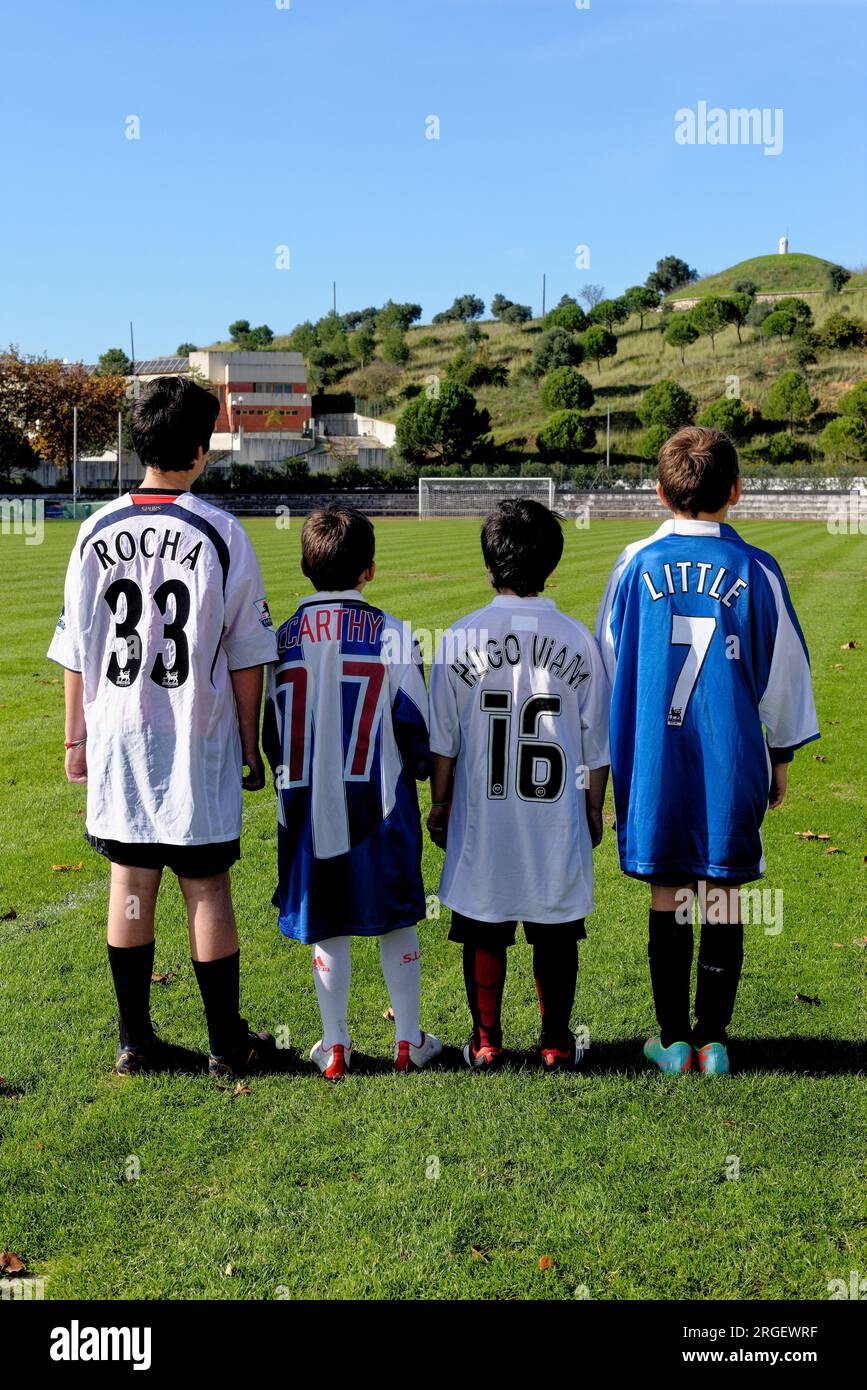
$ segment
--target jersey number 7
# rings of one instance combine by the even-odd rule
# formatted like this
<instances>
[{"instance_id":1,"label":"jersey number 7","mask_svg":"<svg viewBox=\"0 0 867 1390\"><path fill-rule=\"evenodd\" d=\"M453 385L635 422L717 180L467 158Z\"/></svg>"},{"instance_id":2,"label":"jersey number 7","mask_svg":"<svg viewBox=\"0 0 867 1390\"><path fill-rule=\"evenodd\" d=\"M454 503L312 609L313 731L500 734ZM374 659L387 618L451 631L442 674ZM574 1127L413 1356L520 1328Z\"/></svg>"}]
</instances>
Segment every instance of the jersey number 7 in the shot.
<instances>
[{"instance_id":1,"label":"jersey number 7","mask_svg":"<svg viewBox=\"0 0 867 1390\"><path fill-rule=\"evenodd\" d=\"M689 703L712 641L717 625L716 618L672 614L671 645L686 645L689 649L675 684L667 718L667 727L683 727Z\"/></svg>"},{"instance_id":2,"label":"jersey number 7","mask_svg":"<svg viewBox=\"0 0 867 1390\"><path fill-rule=\"evenodd\" d=\"M341 692L344 686L355 684L358 689L351 729L345 750L343 780L365 782L370 779L376 736L382 717L382 694L386 669L379 658L343 657L340 663ZM311 742L313 719L313 691L314 673L306 663L292 663L281 670L276 677L278 707L282 704L283 749L288 751L288 764L279 781L280 789L309 786ZM338 705L334 710L337 727L324 727L324 709L317 717L317 737L342 745L343 735Z\"/></svg>"}]
</instances>

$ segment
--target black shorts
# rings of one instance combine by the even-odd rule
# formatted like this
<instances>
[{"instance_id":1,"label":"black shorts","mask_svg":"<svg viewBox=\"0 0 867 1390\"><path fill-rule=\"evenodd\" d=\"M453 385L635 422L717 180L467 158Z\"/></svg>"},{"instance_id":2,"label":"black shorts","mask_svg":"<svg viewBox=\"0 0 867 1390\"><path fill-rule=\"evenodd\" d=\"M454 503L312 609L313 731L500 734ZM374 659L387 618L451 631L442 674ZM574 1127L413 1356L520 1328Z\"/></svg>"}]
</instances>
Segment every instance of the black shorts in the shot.
<instances>
[{"instance_id":1,"label":"black shorts","mask_svg":"<svg viewBox=\"0 0 867 1390\"><path fill-rule=\"evenodd\" d=\"M186 846L157 843L126 843L114 840L98 839L85 832L85 838L92 848L115 864L127 867L146 869L169 869L179 877L197 879L215 876L226 872L240 857L240 840Z\"/></svg>"},{"instance_id":2,"label":"black shorts","mask_svg":"<svg viewBox=\"0 0 867 1390\"><path fill-rule=\"evenodd\" d=\"M451 926L448 939L461 944L509 947L515 945L517 920L494 923L480 921L465 916L456 911L452 911ZM576 942L586 938L585 919L577 919L571 922L546 924L523 921L525 938L529 944L545 943L555 936Z\"/></svg>"}]
</instances>

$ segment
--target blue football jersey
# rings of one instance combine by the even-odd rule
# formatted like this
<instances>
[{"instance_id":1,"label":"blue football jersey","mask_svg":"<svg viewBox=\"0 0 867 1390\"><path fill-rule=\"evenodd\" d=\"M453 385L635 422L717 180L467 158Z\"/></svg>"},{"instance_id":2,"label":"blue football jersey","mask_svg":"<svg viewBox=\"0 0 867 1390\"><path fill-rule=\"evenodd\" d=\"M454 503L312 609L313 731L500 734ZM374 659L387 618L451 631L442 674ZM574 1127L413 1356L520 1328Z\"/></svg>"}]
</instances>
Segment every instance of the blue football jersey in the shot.
<instances>
[{"instance_id":1,"label":"blue football jersey","mask_svg":"<svg viewBox=\"0 0 867 1390\"><path fill-rule=\"evenodd\" d=\"M278 803L278 886L274 897L282 933L306 943L339 935L374 935L418 923L426 909L421 870L421 829L415 780L429 775L428 702L420 651L409 626L369 604L356 591L312 594L277 632L278 664L269 669L265 716L265 747L275 775Z\"/></svg>"},{"instance_id":2,"label":"blue football jersey","mask_svg":"<svg viewBox=\"0 0 867 1390\"><path fill-rule=\"evenodd\" d=\"M745 542L729 524L675 518L663 524L655 534L624 549L610 577L598 616L597 636L612 686L611 757L620 862L626 874L675 882L693 879L749 880L762 876L764 865L760 828L768 803L771 762L768 749L780 750L784 759L797 747L819 737L806 645L780 569L772 557Z\"/></svg>"}]
</instances>

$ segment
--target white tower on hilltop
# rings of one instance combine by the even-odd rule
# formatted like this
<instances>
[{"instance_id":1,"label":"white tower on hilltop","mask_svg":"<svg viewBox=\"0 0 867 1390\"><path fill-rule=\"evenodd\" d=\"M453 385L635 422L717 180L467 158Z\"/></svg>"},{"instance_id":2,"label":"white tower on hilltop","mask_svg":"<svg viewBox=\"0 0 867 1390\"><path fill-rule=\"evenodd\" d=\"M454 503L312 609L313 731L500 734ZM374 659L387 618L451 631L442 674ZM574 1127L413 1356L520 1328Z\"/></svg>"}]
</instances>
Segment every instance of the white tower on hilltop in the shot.
<instances>
[{"instance_id":1,"label":"white tower on hilltop","mask_svg":"<svg viewBox=\"0 0 867 1390\"><path fill-rule=\"evenodd\" d=\"M788 253L788 236L780 236L778 244L778 253L782 255Z\"/></svg>"}]
</instances>

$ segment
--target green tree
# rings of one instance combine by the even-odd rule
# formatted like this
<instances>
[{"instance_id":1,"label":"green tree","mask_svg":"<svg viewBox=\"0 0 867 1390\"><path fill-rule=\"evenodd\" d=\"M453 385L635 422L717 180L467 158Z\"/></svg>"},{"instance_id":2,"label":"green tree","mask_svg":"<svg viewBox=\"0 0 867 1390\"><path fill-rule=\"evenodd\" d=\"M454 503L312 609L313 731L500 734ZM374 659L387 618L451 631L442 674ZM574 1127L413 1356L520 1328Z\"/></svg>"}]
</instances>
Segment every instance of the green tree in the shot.
<instances>
[{"instance_id":1,"label":"green tree","mask_svg":"<svg viewBox=\"0 0 867 1390\"><path fill-rule=\"evenodd\" d=\"M420 305L412 303L397 303L389 299L379 312L375 316L376 326L380 333L384 334L390 329L396 327L404 331L408 330L411 324L421 318L422 310ZM371 311L364 311L367 315Z\"/></svg>"},{"instance_id":2,"label":"green tree","mask_svg":"<svg viewBox=\"0 0 867 1390\"><path fill-rule=\"evenodd\" d=\"M833 350L845 350L852 347L859 347L867 343L867 328L861 319L850 317L846 312L838 311L828 316L818 333L819 346Z\"/></svg>"},{"instance_id":3,"label":"green tree","mask_svg":"<svg viewBox=\"0 0 867 1390\"><path fill-rule=\"evenodd\" d=\"M643 458L655 459L663 445L673 432L663 424L653 424L641 436L638 442L638 452Z\"/></svg>"},{"instance_id":4,"label":"green tree","mask_svg":"<svg viewBox=\"0 0 867 1390\"><path fill-rule=\"evenodd\" d=\"M710 403L698 417L698 423L703 426L715 428L723 432L736 442L743 440L749 433L752 423L752 414L739 398L723 396Z\"/></svg>"},{"instance_id":5,"label":"green tree","mask_svg":"<svg viewBox=\"0 0 867 1390\"><path fill-rule=\"evenodd\" d=\"M493 298L491 302L491 311L494 317L506 323L517 325L529 321L532 317L532 306L523 305L513 302L503 295L498 293Z\"/></svg>"},{"instance_id":6,"label":"green tree","mask_svg":"<svg viewBox=\"0 0 867 1390\"><path fill-rule=\"evenodd\" d=\"M605 288L602 284L588 283L579 292L579 297L587 307L588 312L598 304L605 296Z\"/></svg>"},{"instance_id":7,"label":"green tree","mask_svg":"<svg viewBox=\"0 0 867 1390\"><path fill-rule=\"evenodd\" d=\"M673 314L665 333L665 343L680 350L681 365L685 365L685 349L696 341L700 336L688 313L684 311L680 311Z\"/></svg>"},{"instance_id":8,"label":"green tree","mask_svg":"<svg viewBox=\"0 0 867 1390\"><path fill-rule=\"evenodd\" d=\"M795 296L789 296L778 301L776 308L784 309L794 316L798 324L812 326L813 314L810 305L802 298Z\"/></svg>"},{"instance_id":9,"label":"green tree","mask_svg":"<svg viewBox=\"0 0 867 1390\"><path fill-rule=\"evenodd\" d=\"M770 313L764 320L761 326L762 333L767 337L777 336L782 344L784 339L793 335L797 326L797 320L794 315L785 309L777 309Z\"/></svg>"},{"instance_id":10,"label":"green tree","mask_svg":"<svg viewBox=\"0 0 867 1390\"><path fill-rule=\"evenodd\" d=\"M791 430L796 422L806 420L815 411L817 403L810 395L808 384L804 377L792 370L781 375L772 386L766 396L763 413L769 420L783 420Z\"/></svg>"},{"instance_id":11,"label":"green tree","mask_svg":"<svg viewBox=\"0 0 867 1390\"><path fill-rule=\"evenodd\" d=\"M533 352L530 365L533 375L538 378L561 366L578 366L583 361L584 351L581 339L561 328L554 328L540 335Z\"/></svg>"},{"instance_id":12,"label":"green tree","mask_svg":"<svg viewBox=\"0 0 867 1390\"><path fill-rule=\"evenodd\" d=\"M640 402L636 412L641 423L646 426L661 425L671 433L693 421L697 405L696 399L675 381L670 379L663 379L649 388Z\"/></svg>"},{"instance_id":13,"label":"green tree","mask_svg":"<svg viewBox=\"0 0 867 1390\"><path fill-rule=\"evenodd\" d=\"M545 329L560 328L571 333L582 332L588 325L588 317L576 302L561 303L561 302L546 315L543 321Z\"/></svg>"},{"instance_id":14,"label":"green tree","mask_svg":"<svg viewBox=\"0 0 867 1390\"><path fill-rule=\"evenodd\" d=\"M646 286L632 286L626 290L622 298L628 307L630 314L638 314L640 322L640 331L643 331L645 315L658 308L660 299L658 291Z\"/></svg>"},{"instance_id":15,"label":"green tree","mask_svg":"<svg viewBox=\"0 0 867 1390\"><path fill-rule=\"evenodd\" d=\"M406 363L410 357L410 350L404 333L397 325L387 331L383 337L381 345L381 356L385 362Z\"/></svg>"},{"instance_id":16,"label":"green tree","mask_svg":"<svg viewBox=\"0 0 867 1390\"><path fill-rule=\"evenodd\" d=\"M190 342L184 342L179 345L177 349L177 356L188 356L192 353L198 351L198 349L196 345Z\"/></svg>"},{"instance_id":17,"label":"green tree","mask_svg":"<svg viewBox=\"0 0 867 1390\"><path fill-rule=\"evenodd\" d=\"M715 352L715 337L733 321L733 316L730 301L718 296L707 296L699 301L689 313L691 321L700 334L711 337L712 352Z\"/></svg>"},{"instance_id":18,"label":"green tree","mask_svg":"<svg viewBox=\"0 0 867 1390\"><path fill-rule=\"evenodd\" d=\"M250 322L247 320L239 320L230 324L228 329L230 338L233 342L239 343L250 331Z\"/></svg>"},{"instance_id":19,"label":"green tree","mask_svg":"<svg viewBox=\"0 0 867 1390\"><path fill-rule=\"evenodd\" d=\"M594 403L594 393L590 382L574 367L565 366L556 368L545 377L541 385L540 395L543 406L549 411L580 410L588 410Z\"/></svg>"},{"instance_id":20,"label":"green tree","mask_svg":"<svg viewBox=\"0 0 867 1390\"><path fill-rule=\"evenodd\" d=\"M615 335L600 324L594 324L587 330L582 339L584 352L597 365L597 371L601 376L601 361L616 354L617 350L617 339Z\"/></svg>"},{"instance_id":21,"label":"green tree","mask_svg":"<svg viewBox=\"0 0 867 1390\"><path fill-rule=\"evenodd\" d=\"M766 448L772 463L777 464L788 462L794 459L799 451L799 446L795 438L789 432L781 431L773 434Z\"/></svg>"},{"instance_id":22,"label":"green tree","mask_svg":"<svg viewBox=\"0 0 867 1390\"><path fill-rule=\"evenodd\" d=\"M375 333L367 326L361 326L348 337L348 350L353 359L363 367L370 363L375 353L376 343Z\"/></svg>"},{"instance_id":23,"label":"green tree","mask_svg":"<svg viewBox=\"0 0 867 1390\"><path fill-rule=\"evenodd\" d=\"M736 291L728 296L728 302L730 306L730 319L736 326L738 342L742 342L741 329L746 324L754 302L754 296L744 291Z\"/></svg>"},{"instance_id":24,"label":"green tree","mask_svg":"<svg viewBox=\"0 0 867 1390\"><path fill-rule=\"evenodd\" d=\"M288 347L290 351L302 353L306 357L318 342L314 326L310 320L297 324L288 337Z\"/></svg>"},{"instance_id":25,"label":"green tree","mask_svg":"<svg viewBox=\"0 0 867 1390\"><path fill-rule=\"evenodd\" d=\"M485 310L485 305L483 299L471 294L465 294L456 298L450 308L435 315L432 321L435 324L453 322L466 322L467 320L481 318Z\"/></svg>"},{"instance_id":26,"label":"green tree","mask_svg":"<svg viewBox=\"0 0 867 1390\"><path fill-rule=\"evenodd\" d=\"M822 431L819 442L824 455L830 459L845 463L858 463L867 460L867 423L859 416L845 416L831 420Z\"/></svg>"},{"instance_id":27,"label":"green tree","mask_svg":"<svg viewBox=\"0 0 867 1390\"><path fill-rule=\"evenodd\" d=\"M827 282L832 293L839 293L851 277L851 272L839 265L835 264L830 266L827 272Z\"/></svg>"},{"instance_id":28,"label":"green tree","mask_svg":"<svg viewBox=\"0 0 867 1390\"><path fill-rule=\"evenodd\" d=\"M609 332L613 332L615 326L626 321L631 311L624 298L616 299L603 299L590 311L589 318L592 324L602 324Z\"/></svg>"},{"instance_id":29,"label":"green tree","mask_svg":"<svg viewBox=\"0 0 867 1390\"><path fill-rule=\"evenodd\" d=\"M99 357L95 370L97 375L106 376L127 376L132 373L133 365L126 353L121 348L110 348Z\"/></svg>"},{"instance_id":30,"label":"green tree","mask_svg":"<svg viewBox=\"0 0 867 1390\"><path fill-rule=\"evenodd\" d=\"M489 412L478 407L472 392L457 384L447 383L435 394L426 394L411 402L397 421L397 442L403 459L412 466L437 465L466 467L472 460L487 456L491 448Z\"/></svg>"},{"instance_id":31,"label":"green tree","mask_svg":"<svg viewBox=\"0 0 867 1390\"><path fill-rule=\"evenodd\" d=\"M867 379L859 382L843 395L838 402L838 410L842 416L859 418L867 424Z\"/></svg>"},{"instance_id":32,"label":"green tree","mask_svg":"<svg viewBox=\"0 0 867 1390\"><path fill-rule=\"evenodd\" d=\"M655 269L648 276L645 283L647 287L661 294L666 294L682 286L693 282L698 279L698 271L689 266L687 262L676 256L667 256L657 261Z\"/></svg>"},{"instance_id":33,"label":"green tree","mask_svg":"<svg viewBox=\"0 0 867 1390\"><path fill-rule=\"evenodd\" d=\"M753 300L758 292L758 285L752 280L748 278L740 278L733 282L731 287L732 295L744 295Z\"/></svg>"},{"instance_id":34,"label":"green tree","mask_svg":"<svg viewBox=\"0 0 867 1390\"><path fill-rule=\"evenodd\" d=\"M574 463L580 455L593 447L596 438L595 427L578 410L564 409L551 417L542 428L536 438L537 449L542 457L547 460L557 459L565 463Z\"/></svg>"}]
</instances>

